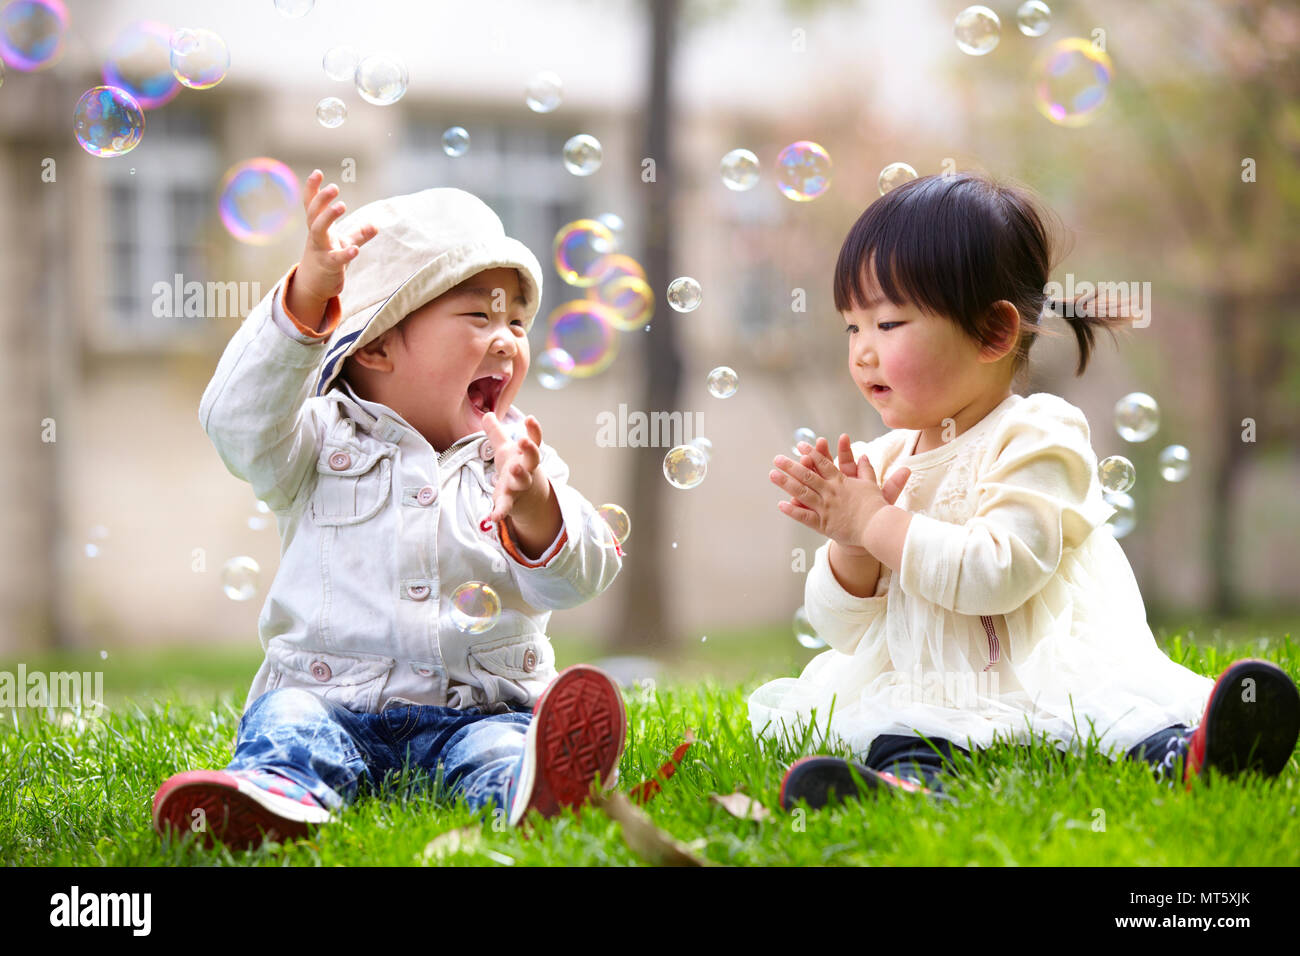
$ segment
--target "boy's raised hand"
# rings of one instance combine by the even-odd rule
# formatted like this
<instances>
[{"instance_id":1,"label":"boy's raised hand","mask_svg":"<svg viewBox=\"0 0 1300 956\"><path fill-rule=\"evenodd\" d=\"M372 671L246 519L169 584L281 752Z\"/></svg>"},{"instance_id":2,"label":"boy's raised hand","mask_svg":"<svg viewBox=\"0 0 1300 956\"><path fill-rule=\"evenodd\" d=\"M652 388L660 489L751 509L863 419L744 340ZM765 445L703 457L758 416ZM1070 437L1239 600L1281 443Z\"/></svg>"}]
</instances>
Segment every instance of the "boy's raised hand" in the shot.
<instances>
[{"instance_id":1,"label":"boy's raised hand","mask_svg":"<svg viewBox=\"0 0 1300 956\"><path fill-rule=\"evenodd\" d=\"M332 201L340 194L338 186L332 183L322 188L323 173L317 168L307 178L302 195L308 229L304 251L287 293L288 308L300 321L320 323L329 300L342 292L346 266L357 256L361 247L377 234L377 228L368 223L347 238L335 238L328 228L347 211L344 203Z\"/></svg>"},{"instance_id":2,"label":"boy's raised hand","mask_svg":"<svg viewBox=\"0 0 1300 956\"><path fill-rule=\"evenodd\" d=\"M526 434L513 441L495 414L489 411L483 418L484 431L493 449L496 476L493 491L493 509L489 520L496 524L512 513L517 502L526 507L539 483L547 480L544 473L538 473L542 435L539 421L530 414L525 421Z\"/></svg>"}]
</instances>

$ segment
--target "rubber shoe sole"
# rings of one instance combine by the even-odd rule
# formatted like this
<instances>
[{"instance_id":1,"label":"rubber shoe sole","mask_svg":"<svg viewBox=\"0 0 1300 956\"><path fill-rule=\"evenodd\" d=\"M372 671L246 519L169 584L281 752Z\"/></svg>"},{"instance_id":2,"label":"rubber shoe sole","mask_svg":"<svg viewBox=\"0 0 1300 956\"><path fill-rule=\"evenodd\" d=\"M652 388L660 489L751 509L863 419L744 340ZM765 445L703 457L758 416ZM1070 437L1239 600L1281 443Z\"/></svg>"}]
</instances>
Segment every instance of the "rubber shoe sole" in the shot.
<instances>
[{"instance_id":1,"label":"rubber shoe sole","mask_svg":"<svg viewBox=\"0 0 1300 956\"><path fill-rule=\"evenodd\" d=\"M582 806L591 796L593 784L599 779L603 790L614 784L626 737L627 718L619 686L600 669L587 665L567 667L549 686L538 701L526 736L524 759L511 802L510 825L518 824L533 808L546 817L556 816L562 808Z\"/></svg>"},{"instance_id":2,"label":"rubber shoe sole","mask_svg":"<svg viewBox=\"0 0 1300 956\"><path fill-rule=\"evenodd\" d=\"M169 829L180 835L191 831L201 833L205 845L211 848L217 840L234 849L247 849L269 839L292 839L309 834L309 824L327 822L334 818L325 807L313 808L292 799L272 793L247 780L227 772L202 770L178 773L169 778L157 791L153 804L153 823L157 832L162 835ZM196 817L195 810L201 810L202 814ZM194 828L201 821L201 829Z\"/></svg>"},{"instance_id":3,"label":"rubber shoe sole","mask_svg":"<svg viewBox=\"0 0 1300 956\"><path fill-rule=\"evenodd\" d=\"M791 812L801 799L812 809L819 809L830 804L857 798L864 787L868 791L877 791L884 788L924 794L943 800L952 800L947 796L889 773L873 770L858 762L827 756L811 756L799 759L791 765L782 780L780 796L782 808ZM860 781L853 778L855 772Z\"/></svg>"},{"instance_id":4,"label":"rubber shoe sole","mask_svg":"<svg viewBox=\"0 0 1300 956\"><path fill-rule=\"evenodd\" d=\"M1284 769L1294 750L1300 731L1300 692L1286 673L1271 662L1257 659L1236 661L1226 669L1212 688L1203 718L1190 740L1183 777L1189 790L1194 779L1207 767L1229 776L1251 771L1274 777ZM1244 700L1243 681L1253 680L1252 699Z\"/></svg>"}]
</instances>

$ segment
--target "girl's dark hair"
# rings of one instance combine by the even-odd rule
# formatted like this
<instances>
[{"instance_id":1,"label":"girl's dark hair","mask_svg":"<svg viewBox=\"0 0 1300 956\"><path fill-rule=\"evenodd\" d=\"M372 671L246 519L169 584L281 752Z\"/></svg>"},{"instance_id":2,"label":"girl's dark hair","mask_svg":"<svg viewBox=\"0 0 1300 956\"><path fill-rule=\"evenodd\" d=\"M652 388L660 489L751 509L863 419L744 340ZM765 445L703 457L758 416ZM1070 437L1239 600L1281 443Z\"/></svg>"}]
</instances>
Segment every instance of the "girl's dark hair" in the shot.
<instances>
[{"instance_id":1,"label":"girl's dark hair","mask_svg":"<svg viewBox=\"0 0 1300 956\"><path fill-rule=\"evenodd\" d=\"M866 307L870 266L881 292L893 305L913 304L925 312L952 320L981 347L1004 342L1011 329L991 306L1002 299L1011 302L1020 316L1020 335L1014 347L1013 377L1026 367L1030 348L1038 335L1058 335L1040 326L1045 309L1064 315L1074 331L1081 357L1075 375L1083 374L1094 346L1094 326L1112 329L1125 320L1107 316L1113 309L1069 308L1048 299L1046 288L1052 267L1053 243L1028 189L998 183L976 172L924 176L894 189L872 203L855 222L841 248L834 274L834 301L837 311Z\"/></svg>"}]
</instances>

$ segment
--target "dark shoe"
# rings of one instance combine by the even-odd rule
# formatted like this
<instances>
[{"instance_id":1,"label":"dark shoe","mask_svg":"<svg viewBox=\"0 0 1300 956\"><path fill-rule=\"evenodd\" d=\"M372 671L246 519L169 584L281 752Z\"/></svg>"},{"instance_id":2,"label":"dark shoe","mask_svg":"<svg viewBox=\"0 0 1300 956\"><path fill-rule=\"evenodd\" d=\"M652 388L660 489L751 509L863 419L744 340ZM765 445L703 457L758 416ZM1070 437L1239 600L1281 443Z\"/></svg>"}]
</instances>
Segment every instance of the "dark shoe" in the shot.
<instances>
[{"instance_id":1,"label":"dark shoe","mask_svg":"<svg viewBox=\"0 0 1300 956\"><path fill-rule=\"evenodd\" d=\"M873 791L885 788L917 793L945 800L953 798L887 772L873 770L858 762L829 756L811 756L800 759L791 765L782 781L780 796L782 808L792 811L801 799L811 808L816 809L844 800L858 797L862 789ZM855 772L859 780L854 779Z\"/></svg>"},{"instance_id":2,"label":"dark shoe","mask_svg":"<svg viewBox=\"0 0 1300 956\"><path fill-rule=\"evenodd\" d=\"M1227 776L1253 770L1267 776L1276 776L1287 765L1300 733L1300 692L1282 669L1265 660L1247 659L1231 664L1217 680L1210 694L1203 719L1191 738L1183 777L1190 790L1193 781L1207 767ZM1250 699L1245 699L1245 680L1253 681Z\"/></svg>"}]
</instances>

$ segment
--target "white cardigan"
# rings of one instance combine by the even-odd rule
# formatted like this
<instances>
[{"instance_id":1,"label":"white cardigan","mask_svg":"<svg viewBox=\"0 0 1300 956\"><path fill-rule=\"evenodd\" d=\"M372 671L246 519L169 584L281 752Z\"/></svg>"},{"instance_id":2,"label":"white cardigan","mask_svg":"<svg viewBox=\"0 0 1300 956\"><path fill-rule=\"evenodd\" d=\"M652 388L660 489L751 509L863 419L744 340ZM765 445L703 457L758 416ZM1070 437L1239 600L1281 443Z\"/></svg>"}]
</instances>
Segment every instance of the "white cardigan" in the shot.
<instances>
[{"instance_id":1,"label":"white cardigan","mask_svg":"<svg viewBox=\"0 0 1300 956\"><path fill-rule=\"evenodd\" d=\"M1093 745L1113 756L1169 725L1198 723L1214 682L1173 662L1157 648L1131 566L1105 522L1115 510L1103 499L1087 421L1080 409L1049 393L1012 395L974 426L937 448L909 456L921 433L900 428L854 448L855 459L865 452L882 484L898 466L912 473L896 504L912 514L898 575L883 565L874 597L854 597L841 587L828 566L829 541L819 549L806 581L805 607L815 630L832 648L810 661L799 678L779 678L760 687L748 700L753 733L774 737L816 723L815 742L828 733L863 754L881 733L943 737L965 747L988 747L995 739L1025 742L1044 733L1058 748Z\"/></svg>"}]
</instances>

